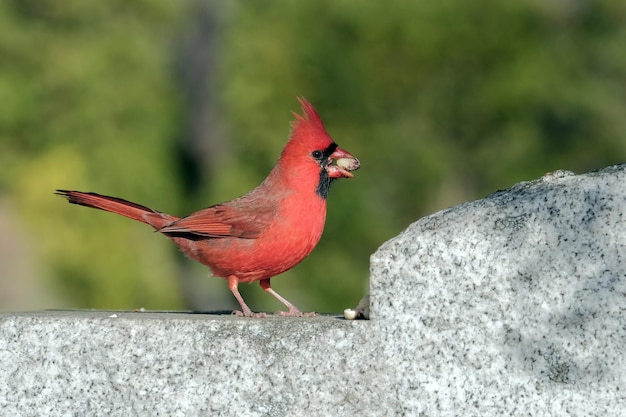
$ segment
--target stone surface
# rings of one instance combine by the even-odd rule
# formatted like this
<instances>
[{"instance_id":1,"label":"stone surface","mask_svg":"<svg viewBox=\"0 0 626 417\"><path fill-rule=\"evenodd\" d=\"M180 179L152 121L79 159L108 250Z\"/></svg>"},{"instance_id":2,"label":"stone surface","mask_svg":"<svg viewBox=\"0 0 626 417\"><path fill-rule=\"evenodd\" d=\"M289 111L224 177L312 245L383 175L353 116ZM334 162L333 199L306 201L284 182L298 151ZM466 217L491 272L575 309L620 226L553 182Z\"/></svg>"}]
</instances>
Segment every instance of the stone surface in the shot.
<instances>
[{"instance_id":1,"label":"stone surface","mask_svg":"<svg viewBox=\"0 0 626 417\"><path fill-rule=\"evenodd\" d=\"M385 348L389 357L398 346L404 346L404 361L396 365L407 370L401 384L403 392L409 392L416 410L453 415L455 410L464 415L626 415L626 164L579 176L563 171L551 173L536 181L518 184L511 189L495 193L482 200L447 209L416 222L400 235L385 244L371 257L371 319L395 340Z\"/></svg>"},{"instance_id":2,"label":"stone surface","mask_svg":"<svg viewBox=\"0 0 626 417\"><path fill-rule=\"evenodd\" d=\"M351 414L358 406L371 407L375 405L376 395L369 395L370 387L353 383L349 378L369 371L374 366L352 352L365 344L370 322L345 320L326 316L301 319L270 318L266 319L248 319L216 315L157 313L52 311L1 316L0 325L0 415L13 416L97 415L102 416L211 416L215 415L256 416L321 415L332 408L342 415Z\"/></svg>"},{"instance_id":3,"label":"stone surface","mask_svg":"<svg viewBox=\"0 0 626 417\"><path fill-rule=\"evenodd\" d=\"M42 312L0 315L0 415L205 416L210 415L285 416L290 415L324 416L339 415L380 416L411 415L435 416L566 415L595 416L626 416L626 316L626 214L626 165L583 175L559 172L423 218L383 246L371 257L371 321L348 321L338 317L246 319L220 315L114 312Z\"/></svg>"}]
</instances>

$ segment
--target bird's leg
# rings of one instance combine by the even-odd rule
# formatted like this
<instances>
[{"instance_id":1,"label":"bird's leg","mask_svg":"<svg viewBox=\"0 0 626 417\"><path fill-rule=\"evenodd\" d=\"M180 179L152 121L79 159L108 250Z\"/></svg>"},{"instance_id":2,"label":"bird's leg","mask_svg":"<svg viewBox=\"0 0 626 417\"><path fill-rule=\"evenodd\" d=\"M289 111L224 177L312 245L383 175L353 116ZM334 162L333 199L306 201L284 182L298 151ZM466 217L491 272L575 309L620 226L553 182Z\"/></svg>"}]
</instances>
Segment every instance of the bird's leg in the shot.
<instances>
[{"instance_id":1,"label":"bird's leg","mask_svg":"<svg viewBox=\"0 0 626 417\"><path fill-rule=\"evenodd\" d=\"M264 291L268 293L274 297L288 308L288 311L281 311L276 314L283 316L295 316L299 317L306 316L313 316L317 313L303 313L296 307L272 289L270 283L270 279L264 279L260 281L260 285Z\"/></svg>"},{"instance_id":2,"label":"bird's leg","mask_svg":"<svg viewBox=\"0 0 626 417\"><path fill-rule=\"evenodd\" d=\"M248 317L264 317L267 315L264 313L254 313L247 305L244 301L240 294L238 290L238 286L239 280L235 275L230 275L227 280L229 289L235 297L239 303L242 309L242 311L233 310L233 314Z\"/></svg>"}]
</instances>

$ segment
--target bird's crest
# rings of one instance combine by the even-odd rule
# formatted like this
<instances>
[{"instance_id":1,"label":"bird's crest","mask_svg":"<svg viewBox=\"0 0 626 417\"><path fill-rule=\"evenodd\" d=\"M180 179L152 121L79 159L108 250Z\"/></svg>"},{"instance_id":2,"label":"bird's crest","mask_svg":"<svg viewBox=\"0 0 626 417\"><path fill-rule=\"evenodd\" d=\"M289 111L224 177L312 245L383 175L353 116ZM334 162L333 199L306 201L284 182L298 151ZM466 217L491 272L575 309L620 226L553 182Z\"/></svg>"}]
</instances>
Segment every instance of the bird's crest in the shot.
<instances>
[{"instance_id":1,"label":"bird's crest","mask_svg":"<svg viewBox=\"0 0 626 417\"><path fill-rule=\"evenodd\" d=\"M296 119L296 120L292 122L292 128L296 129L299 124L303 123L307 123L314 124L323 129L324 128L323 123L319 115L316 110L310 102L303 97L298 97L298 101L301 103L303 115L301 115L295 112L292 112Z\"/></svg>"},{"instance_id":2,"label":"bird's crest","mask_svg":"<svg viewBox=\"0 0 626 417\"><path fill-rule=\"evenodd\" d=\"M290 142L297 142L301 145L317 149L319 148L323 149L330 144L332 140L326 131L322 121L318 113L311 103L302 97L297 97L302 107L302 115L292 111L296 119L291 123L291 128Z\"/></svg>"}]
</instances>

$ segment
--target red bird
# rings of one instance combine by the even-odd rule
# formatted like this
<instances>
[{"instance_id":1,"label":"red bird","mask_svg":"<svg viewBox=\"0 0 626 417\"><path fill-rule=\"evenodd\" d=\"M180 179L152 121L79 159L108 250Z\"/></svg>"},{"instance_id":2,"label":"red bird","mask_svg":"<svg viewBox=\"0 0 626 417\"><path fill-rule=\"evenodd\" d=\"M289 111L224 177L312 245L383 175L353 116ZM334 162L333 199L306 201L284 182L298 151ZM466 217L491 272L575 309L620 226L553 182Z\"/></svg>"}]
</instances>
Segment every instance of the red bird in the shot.
<instances>
[{"instance_id":1,"label":"red bird","mask_svg":"<svg viewBox=\"0 0 626 417\"><path fill-rule=\"evenodd\" d=\"M292 131L277 163L262 184L246 194L230 201L214 205L181 218L167 214L118 198L85 192L62 190L56 192L70 202L119 214L150 225L170 239L189 257L209 267L214 275L227 280L229 288L243 309L233 313L245 316L264 316L263 312L255 315L245 303L238 290L238 283L259 281L262 288L286 306L288 311L279 313L286 316L303 316L302 312L272 289L270 285L271 278L292 268L310 254L322 235L326 214L326 200L331 183L336 179L353 177L350 172L359 168L359 160L337 145L325 130L321 119L312 104L301 98L303 116L294 113L296 119L292 124Z\"/></svg>"}]
</instances>

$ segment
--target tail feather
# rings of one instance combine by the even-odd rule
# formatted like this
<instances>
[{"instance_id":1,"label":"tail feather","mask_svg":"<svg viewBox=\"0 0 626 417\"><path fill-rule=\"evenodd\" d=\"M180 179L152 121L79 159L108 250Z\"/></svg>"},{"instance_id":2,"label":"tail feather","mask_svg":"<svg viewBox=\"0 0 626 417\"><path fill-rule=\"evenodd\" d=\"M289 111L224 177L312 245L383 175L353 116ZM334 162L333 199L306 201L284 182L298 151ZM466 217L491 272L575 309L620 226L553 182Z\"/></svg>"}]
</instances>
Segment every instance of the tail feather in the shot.
<instances>
[{"instance_id":1,"label":"tail feather","mask_svg":"<svg viewBox=\"0 0 626 417\"><path fill-rule=\"evenodd\" d=\"M150 225L157 229L159 229L178 219L177 217L162 213L141 205L119 198L97 194L92 192L85 192L66 190L56 190L55 194L59 195L67 199L69 203L81 205L115 213Z\"/></svg>"}]
</instances>

